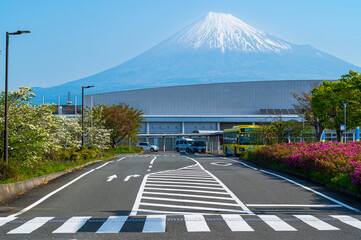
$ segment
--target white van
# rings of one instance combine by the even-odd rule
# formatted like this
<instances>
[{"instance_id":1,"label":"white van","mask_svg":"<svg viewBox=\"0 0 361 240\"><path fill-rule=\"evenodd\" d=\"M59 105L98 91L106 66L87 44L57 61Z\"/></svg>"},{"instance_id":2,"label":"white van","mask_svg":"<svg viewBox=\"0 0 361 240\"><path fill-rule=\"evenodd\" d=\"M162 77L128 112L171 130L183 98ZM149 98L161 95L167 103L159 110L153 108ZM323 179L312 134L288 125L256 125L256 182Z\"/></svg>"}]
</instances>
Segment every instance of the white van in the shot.
<instances>
[{"instance_id":1,"label":"white van","mask_svg":"<svg viewBox=\"0 0 361 240\"><path fill-rule=\"evenodd\" d=\"M180 139L177 139L175 143L175 149L177 152L182 151L190 152L192 148L192 143L193 145L194 140L189 138L184 138Z\"/></svg>"}]
</instances>

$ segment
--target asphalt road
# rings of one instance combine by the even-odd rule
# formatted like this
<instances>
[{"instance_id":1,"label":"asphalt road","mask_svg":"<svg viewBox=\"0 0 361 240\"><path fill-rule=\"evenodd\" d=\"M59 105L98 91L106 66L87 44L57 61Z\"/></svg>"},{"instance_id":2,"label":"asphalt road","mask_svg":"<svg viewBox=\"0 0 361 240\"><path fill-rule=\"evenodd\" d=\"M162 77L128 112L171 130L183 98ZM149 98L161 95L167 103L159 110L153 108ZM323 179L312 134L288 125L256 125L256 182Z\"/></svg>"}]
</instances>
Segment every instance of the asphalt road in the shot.
<instances>
[{"instance_id":1,"label":"asphalt road","mask_svg":"<svg viewBox=\"0 0 361 240\"><path fill-rule=\"evenodd\" d=\"M97 163L66 175L23 194L11 201L0 205L0 239L361 239L361 204L360 200L326 188L298 177L261 168L246 162L239 161L235 158L227 158L204 154L200 155L168 152L129 156L120 156L112 161Z\"/></svg>"}]
</instances>

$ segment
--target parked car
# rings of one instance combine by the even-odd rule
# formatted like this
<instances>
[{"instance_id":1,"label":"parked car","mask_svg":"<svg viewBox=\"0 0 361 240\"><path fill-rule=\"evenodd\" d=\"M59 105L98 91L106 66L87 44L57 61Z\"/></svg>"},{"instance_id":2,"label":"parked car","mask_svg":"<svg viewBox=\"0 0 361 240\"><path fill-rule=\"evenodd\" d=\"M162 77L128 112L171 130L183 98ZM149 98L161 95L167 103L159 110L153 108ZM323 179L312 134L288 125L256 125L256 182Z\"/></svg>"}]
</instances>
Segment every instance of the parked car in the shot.
<instances>
[{"instance_id":1,"label":"parked car","mask_svg":"<svg viewBox=\"0 0 361 240\"><path fill-rule=\"evenodd\" d=\"M194 141L192 145L192 152L194 153L198 152L196 153L205 153L206 151L206 142L204 141Z\"/></svg>"},{"instance_id":2,"label":"parked car","mask_svg":"<svg viewBox=\"0 0 361 240\"><path fill-rule=\"evenodd\" d=\"M144 151L149 151L153 152L153 151L157 152L159 149L159 147L155 145L153 145L148 142L141 142L137 144L137 146L142 147Z\"/></svg>"},{"instance_id":3,"label":"parked car","mask_svg":"<svg viewBox=\"0 0 361 240\"><path fill-rule=\"evenodd\" d=\"M192 145L194 141L193 139L189 139L183 138L181 139L177 139L175 143L175 150L178 152L184 150L187 152L190 152L192 148Z\"/></svg>"}]
</instances>

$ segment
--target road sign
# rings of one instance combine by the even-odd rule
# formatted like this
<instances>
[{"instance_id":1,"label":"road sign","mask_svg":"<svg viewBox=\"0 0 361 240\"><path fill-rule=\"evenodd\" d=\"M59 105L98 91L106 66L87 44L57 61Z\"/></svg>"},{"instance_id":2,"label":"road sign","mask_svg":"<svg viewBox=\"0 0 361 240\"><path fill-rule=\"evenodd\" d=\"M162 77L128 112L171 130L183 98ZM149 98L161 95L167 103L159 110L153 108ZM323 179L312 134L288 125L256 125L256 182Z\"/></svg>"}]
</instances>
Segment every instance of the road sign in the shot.
<instances>
[{"instance_id":1,"label":"road sign","mask_svg":"<svg viewBox=\"0 0 361 240\"><path fill-rule=\"evenodd\" d=\"M345 124L340 124L340 131L345 131Z\"/></svg>"}]
</instances>

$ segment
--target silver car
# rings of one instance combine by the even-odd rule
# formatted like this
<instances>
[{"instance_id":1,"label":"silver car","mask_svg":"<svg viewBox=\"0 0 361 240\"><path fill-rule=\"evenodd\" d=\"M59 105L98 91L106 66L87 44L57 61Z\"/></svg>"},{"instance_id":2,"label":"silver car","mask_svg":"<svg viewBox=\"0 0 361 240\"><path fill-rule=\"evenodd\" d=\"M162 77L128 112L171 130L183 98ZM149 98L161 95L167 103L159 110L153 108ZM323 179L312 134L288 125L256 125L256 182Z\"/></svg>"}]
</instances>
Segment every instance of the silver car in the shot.
<instances>
[{"instance_id":1,"label":"silver car","mask_svg":"<svg viewBox=\"0 0 361 240\"><path fill-rule=\"evenodd\" d=\"M153 145L148 142L141 142L137 144L137 146L142 147L144 151L149 151L153 152L153 151L157 152L159 149L159 147L155 145Z\"/></svg>"}]
</instances>

